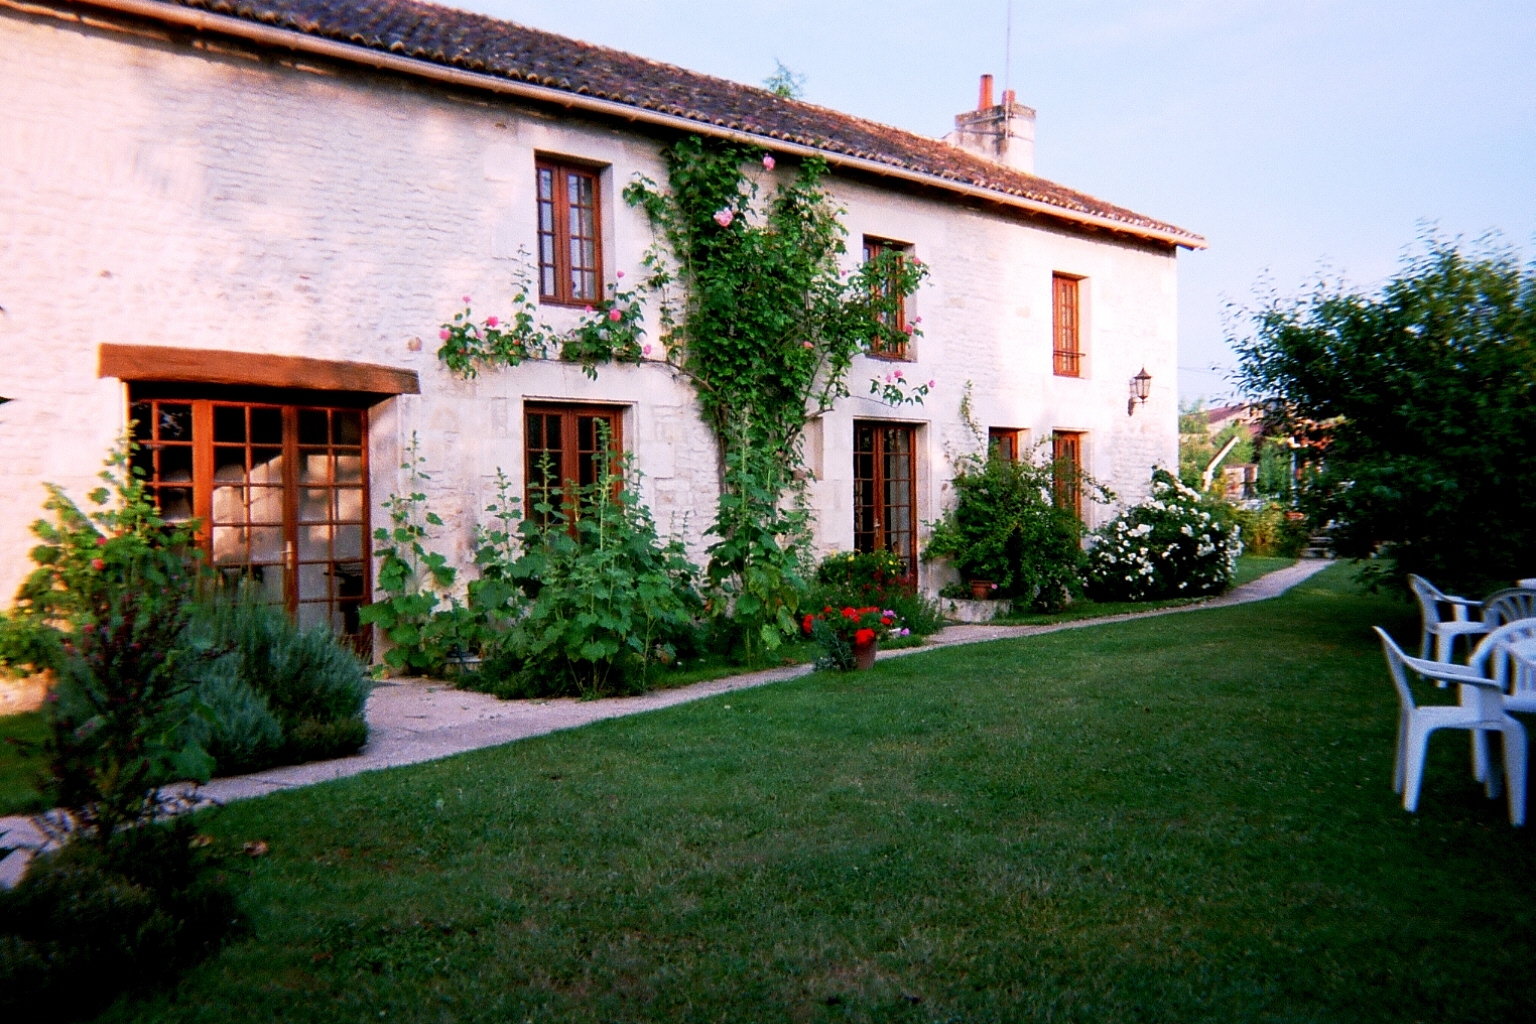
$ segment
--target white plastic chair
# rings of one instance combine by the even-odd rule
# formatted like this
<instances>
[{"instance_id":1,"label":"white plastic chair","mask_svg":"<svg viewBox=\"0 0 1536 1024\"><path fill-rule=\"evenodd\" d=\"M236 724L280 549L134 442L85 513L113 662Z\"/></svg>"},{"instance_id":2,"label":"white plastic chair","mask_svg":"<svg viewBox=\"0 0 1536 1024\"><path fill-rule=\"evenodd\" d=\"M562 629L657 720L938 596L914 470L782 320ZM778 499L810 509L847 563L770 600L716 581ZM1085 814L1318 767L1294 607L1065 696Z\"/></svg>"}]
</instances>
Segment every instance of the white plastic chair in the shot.
<instances>
[{"instance_id":1,"label":"white plastic chair","mask_svg":"<svg viewBox=\"0 0 1536 1024\"><path fill-rule=\"evenodd\" d=\"M1523 618L1498 627L1488 634L1478 645L1471 655L1468 666L1500 684L1503 695L1503 705L1506 711L1536 712L1536 618Z\"/></svg>"},{"instance_id":2,"label":"white plastic chair","mask_svg":"<svg viewBox=\"0 0 1536 1024\"><path fill-rule=\"evenodd\" d=\"M1491 629L1523 619L1536 618L1536 589L1518 587L1499 591L1484 599L1481 619Z\"/></svg>"},{"instance_id":3,"label":"white plastic chair","mask_svg":"<svg viewBox=\"0 0 1536 1024\"><path fill-rule=\"evenodd\" d=\"M1436 730L1450 728L1471 730L1474 737L1474 763L1477 755L1479 734L1496 731L1503 736L1504 780L1508 789L1509 814L1512 825L1523 826L1525 814L1527 747L1524 726L1505 712L1500 683L1468 667L1408 657L1382 628L1376 627L1400 702L1400 715L1393 791L1403 794L1404 809L1416 812L1429 736ZM1456 706L1418 706L1408 684L1405 667L1428 679L1458 684L1460 699ZM1500 782L1497 773L1489 771L1485 770L1478 777L1490 799L1499 796ZM1482 747L1486 763L1486 745Z\"/></svg>"},{"instance_id":4,"label":"white plastic chair","mask_svg":"<svg viewBox=\"0 0 1536 1024\"><path fill-rule=\"evenodd\" d=\"M1481 602L1445 594L1422 577L1410 573L1408 582L1421 607L1422 625L1421 658L1430 659L1433 637L1433 655L1436 661L1452 661L1455 641L1458 637L1470 637L1488 632L1488 626L1481 621L1469 620L1468 609L1481 607ZM1441 616L1441 605L1450 605L1452 618L1446 619Z\"/></svg>"}]
</instances>

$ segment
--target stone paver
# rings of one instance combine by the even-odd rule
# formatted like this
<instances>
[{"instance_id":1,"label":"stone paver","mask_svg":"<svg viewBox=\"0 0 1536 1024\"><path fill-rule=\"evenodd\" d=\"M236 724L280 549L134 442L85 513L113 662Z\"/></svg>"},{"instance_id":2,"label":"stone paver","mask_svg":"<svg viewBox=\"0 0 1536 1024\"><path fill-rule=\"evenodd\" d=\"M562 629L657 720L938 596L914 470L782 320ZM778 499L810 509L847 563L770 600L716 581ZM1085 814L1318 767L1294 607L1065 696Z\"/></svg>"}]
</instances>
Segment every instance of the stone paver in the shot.
<instances>
[{"instance_id":1,"label":"stone paver","mask_svg":"<svg viewBox=\"0 0 1536 1024\"><path fill-rule=\"evenodd\" d=\"M641 713L807 675L811 666L797 665L749 673L641 695L584 701L573 698L503 701L487 695L457 690L450 685L428 680L402 680L378 684L369 699L366 712L370 730L370 741L358 755L340 759L272 769L250 775L214 780L196 792L201 801L220 804L377 770L429 761L460 753L586 725L599 720ZM907 656L936 648L1028 636L1130 620L1254 602L1277 596L1333 563L1327 560L1304 560L1209 600L1187 606L1046 625L959 625L945 628L922 647L882 652L880 659ZM41 847L45 839L28 817L0 817L0 845L17 848L0 865L0 885L9 886L19 879L32 850Z\"/></svg>"}]
</instances>

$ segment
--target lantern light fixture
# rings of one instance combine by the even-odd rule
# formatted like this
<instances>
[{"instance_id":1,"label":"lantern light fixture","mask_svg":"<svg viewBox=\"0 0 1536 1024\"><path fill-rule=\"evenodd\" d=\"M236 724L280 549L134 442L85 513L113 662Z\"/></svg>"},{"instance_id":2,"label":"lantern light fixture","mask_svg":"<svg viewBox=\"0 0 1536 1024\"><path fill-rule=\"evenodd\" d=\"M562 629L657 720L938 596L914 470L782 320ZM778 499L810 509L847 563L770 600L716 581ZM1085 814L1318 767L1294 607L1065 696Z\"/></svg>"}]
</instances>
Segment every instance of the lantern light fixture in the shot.
<instances>
[{"instance_id":1,"label":"lantern light fixture","mask_svg":"<svg viewBox=\"0 0 1536 1024\"><path fill-rule=\"evenodd\" d=\"M1144 404L1149 396L1152 377L1143 366L1138 374L1131 378L1129 382L1130 395L1127 406L1127 415L1133 415L1138 404Z\"/></svg>"}]
</instances>

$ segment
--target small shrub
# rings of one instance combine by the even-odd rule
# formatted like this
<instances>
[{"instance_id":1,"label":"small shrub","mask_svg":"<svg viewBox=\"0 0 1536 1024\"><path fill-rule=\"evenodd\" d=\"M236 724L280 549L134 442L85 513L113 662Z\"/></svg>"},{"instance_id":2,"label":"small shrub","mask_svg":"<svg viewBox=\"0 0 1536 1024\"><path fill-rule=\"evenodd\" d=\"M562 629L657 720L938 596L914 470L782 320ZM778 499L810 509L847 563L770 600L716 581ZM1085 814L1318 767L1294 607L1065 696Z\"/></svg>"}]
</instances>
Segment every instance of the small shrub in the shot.
<instances>
[{"instance_id":1,"label":"small shrub","mask_svg":"<svg viewBox=\"0 0 1536 1024\"><path fill-rule=\"evenodd\" d=\"M1055 491L1060 474L1054 464L994 456L966 456L959 460L953 483L957 504L935 524L924 558L950 557L963 579L989 580L997 585L996 596L1020 598L1043 610L1055 610L1082 592L1081 524L1072 510L1056 505Z\"/></svg>"},{"instance_id":2,"label":"small shrub","mask_svg":"<svg viewBox=\"0 0 1536 1024\"><path fill-rule=\"evenodd\" d=\"M222 775L253 770L277 764L342 756L355 752L368 738L363 713L370 685L361 662L324 627L301 630L282 608L259 601L252 593L219 594L199 605L187 629L188 642L201 655L194 670L198 681L197 695L212 713L188 722L189 735L212 754Z\"/></svg>"},{"instance_id":3,"label":"small shrub","mask_svg":"<svg viewBox=\"0 0 1536 1024\"><path fill-rule=\"evenodd\" d=\"M1145 503L1130 507L1095 533L1095 542L1089 553L1089 594L1097 601L1137 601L1219 593L1229 587L1237 559L1243 549L1238 525L1230 520L1225 507L1184 485L1165 470L1155 469L1151 497Z\"/></svg>"},{"instance_id":4,"label":"small shrub","mask_svg":"<svg viewBox=\"0 0 1536 1024\"><path fill-rule=\"evenodd\" d=\"M55 1019L92 1017L120 994L160 986L217 949L241 922L233 895L216 861L198 843L191 823L183 819L170 824L128 828L101 844L71 842L58 851L38 856L13 890L0 890L0 1015L7 1019Z\"/></svg>"},{"instance_id":5,"label":"small shrub","mask_svg":"<svg viewBox=\"0 0 1536 1024\"><path fill-rule=\"evenodd\" d=\"M1265 556L1298 557L1308 543L1310 528L1305 518L1293 519L1288 516L1286 507L1274 502L1255 510L1236 508L1231 510L1232 517L1240 525L1243 550L1250 554Z\"/></svg>"},{"instance_id":6,"label":"small shrub","mask_svg":"<svg viewBox=\"0 0 1536 1024\"><path fill-rule=\"evenodd\" d=\"M28 617L8 615L0 611L0 675L22 676L57 668L63 660L62 636L59 631L51 626Z\"/></svg>"}]
</instances>

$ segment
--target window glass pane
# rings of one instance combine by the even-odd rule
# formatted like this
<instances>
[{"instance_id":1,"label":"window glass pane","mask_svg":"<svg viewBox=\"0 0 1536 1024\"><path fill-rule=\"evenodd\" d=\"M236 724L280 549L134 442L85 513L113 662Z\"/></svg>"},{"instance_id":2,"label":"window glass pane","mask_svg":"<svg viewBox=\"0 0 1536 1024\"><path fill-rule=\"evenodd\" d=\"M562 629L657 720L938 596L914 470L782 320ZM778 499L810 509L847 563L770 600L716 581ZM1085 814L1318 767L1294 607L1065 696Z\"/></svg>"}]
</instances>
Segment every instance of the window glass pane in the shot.
<instances>
[{"instance_id":1,"label":"window glass pane","mask_svg":"<svg viewBox=\"0 0 1536 1024\"><path fill-rule=\"evenodd\" d=\"M317 602L301 603L298 610L297 620L300 629L305 630L317 628L331 628L331 608L328 602ZM304 570L311 567L301 567L301 579Z\"/></svg>"},{"instance_id":2,"label":"window glass pane","mask_svg":"<svg viewBox=\"0 0 1536 1024\"><path fill-rule=\"evenodd\" d=\"M159 440L192 441L192 411L190 405L158 403L157 427Z\"/></svg>"},{"instance_id":3,"label":"window glass pane","mask_svg":"<svg viewBox=\"0 0 1536 1024\"><path fill-rule=\"evenodd\" d=\"M134 402L130 407L130 419L133 423L133 436L136 441L143 444L153 439L154 417L153 405L149 402Z\"/></svg>"},{"instance_id":4,"label":"window glass pane","mask_svg":"<svg viewBox=\"0 0 1536 1024\"><path fill-rule=\"evenodd\" d=\"M280 525L284 520L284 495L281 487L254 487L250 489L249 516L252 522Z\"/></svg>"},{"instance_id":5,"label":"window glass pane","mask_svg":"<svg viewBox=\"0 0 1536 1024\"><path fill-rule=\"evenodd\" d=\"M166 483L192 483L192 471L193 454L191 446L176 445L161 448L158 454L159 465L158 470L159 481Z\"/></svg>"},{"instance_id":6,"label":"window glass pane","mask_svg":"<svg viewBox=\"0 0 1536 1024\"><path fill-rule=\"evenodd\" d=\"M242 447L223 447L217 446L213 448L214 460L214 481L244 481L246 477L246 449Z\"/></svg>"},{"instance_id":7,"label":"window glass pane","mask_svg":"<svg viewBox=\"0 0 1536 1024\"><path fill-rule=\"evenodd\" d=\"M338 521L347 522L360 522L364 521L363 493L361 488L337 488L335 492L336 507L335 516Z\"/></svg>"},{"instance_id":8,"label":"window glass pane","mask_svg":"<svg viewBox=\"0 0 1536 1024\"><path fill-rule=\"evenodd\" d=\"M243 526L215 526L212 531L212 557L215 565L224 565L249 561L246 530Z\"/></svg>"},{"instance_id":9,"label":"window glass pane","mask_svg":"<svg viewBox=\"0 0 1536 1024\"><path fill-rule=\"evenodd\" d=\"M190 488L161 488L158 494L161 515L165 520L173 522L182 522L193 518L193 500Z\"/></svg>"},{"instance_id":10,"label":"window glass pane","mask_svg":"<svg viewBox=\"0 0 1536 1024\"><path fill-rule=\"evenodd\" d=\"M304 524L298 528L299 540L298 558L305 561L316 560L326 560L330 558L330 548L331 528L327 525Z\"/></svg>"},{"instance_id":11,"label":"window glass pane","mask_svg":"<svg viewBox=\"0 0 1536 1024\"><path fill-rule=\"evenodd\" d=\"M304 487L299 489L298 516L300 522L320 522L329 521L331 517L330 490L325 488Z\"/></svg>"},{"instance_id":12,"label":"window glass pane","mask_svg":"<svg viewBox=\"0 0 1536 1024\"><path fill-rule=\"evenodd\" d=\"M334 558L360 558L363 553L363 531L361 525L343 525L334 528Z\"/></svg>"},{"instance_id":13,"label":"window glass pane","mask_svg":"<svg viewBox=\"0 0 1536 1024\"><path fill-rule=\"evenodd\" d=\"M298 566L298 596L300 601L324 600L330 597L330 566L327 562L310 563Z\"/></svg>"},{"instance_id":14,"label":"window glass pane","mask_svg":"<svg viewBox=\"0 0 1536 1024\"><path fill-rule=\"evenodd\" d=\"M354 563L339 563L335 565L333 570L337 597L364 597L365 565L361 562Z\"/></svg>"},{"instance_id":15,"label":"window glass pane","mask_svg":"<svg viewBox=\"0 0 1536 1024\"><path fill-rule=\"evenodd\" d=\"M362 443L362 412L354 410L336 410L332 412L333 444L359 447Z\"/></svg>"},{"instance_id":16,"label":"window glass pane","mask_svg":"<svg viewBox=\"0 0 1536 1024\"><path fill-rule=\"evenodd\" d=\"M281 445L283 440L282 409L270 407L251 407L250 412L250 439L253 444L266 444Z\"/></svg>"},{"instance_id":17,"label":"window glass pane","mask_svg":"<svg viewBox=\"0 0 1536 1024\"><path fill-rule=\"evenodd\" d=\"M333 463L335 474L335 483L363 483L363 458L359 455L343 455L335 456Z\"/></svg>"},{"instance_id":18,"label":"window glass pane","mask_svg":"<svg viewBox=\"0 0 1536 1024\"><path fill-rule=\"evenodd\" d=\"M548 168L539 168L537 172L538 194L541 200L552 202L554 197L553 170Z\"/></svg>"},{"instance_id":19,"label":"window glass pane","mask_svg":"<svg viewBox=\"0 0 1536 1024\"><path fill-rule=\"evenodd\" d=\"M283 554L283 529L280 524L271 526L254 526L249 528L250 558L252 562L280 562Z\"/></svg>"},{"instance_id":20,"label":"window glass pane","mask_svg":"<svg viewBox=\"0 0 1536 1024\"><path fill-rule=\"evenodd\" d=\"M212 488L211 515L212 523L243 523L247 520L246 488L236 485L226 485Z\"/></svg>"},{"instance_id":21,"label":"window glass pane","mask_svg":"<svg viewBox=\"0 0 1536 1024\"><path fill-rule=\"evenodd\" d=\"M282 485L282 450L278 448L256 448L251 450L251 467L249 476L252 483Z\"/></svg>"},{"instance_id":22,"label":"window glass pane","mask_svg":"<svg viewBox=\"0 0 1536 1024\"><path fill-rule=\"evenodd\" d=\"M298 417L299 444L304 445L327 445L330 439L327 414L325 410L309 409L299 409Z\"/></svg>"},{"instance_id":23,"label":"window glass pane","mask_svg":"<svg viewBox=\"0 0 1536 1024\"><path fill-rule=\"evenodd\" d=\"M216 405L213 410L214 428L214 443L234 443L243 444L246 440L246 408L242 406L222 406Z\"/></svg>"}]
</instances>

